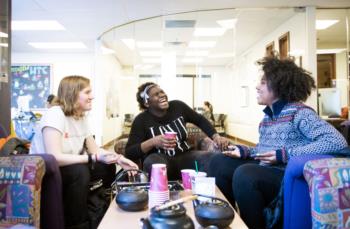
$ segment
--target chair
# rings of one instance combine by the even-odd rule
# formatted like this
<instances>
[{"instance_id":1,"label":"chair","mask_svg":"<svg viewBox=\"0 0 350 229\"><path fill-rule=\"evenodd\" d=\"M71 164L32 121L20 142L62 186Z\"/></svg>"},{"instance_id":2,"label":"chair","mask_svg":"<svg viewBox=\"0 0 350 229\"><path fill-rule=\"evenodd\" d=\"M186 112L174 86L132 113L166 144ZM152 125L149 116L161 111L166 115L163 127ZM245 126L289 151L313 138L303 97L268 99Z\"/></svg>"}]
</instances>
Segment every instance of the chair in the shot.
<instances>
[{"instance_id":1,"label":"chair","mask_svg":"<svg viewBox=\"0 0 350 229\"><path fill-rule=\"evenodd\" d=\"M296 229L294 228L302 229L307 229L312 228L311 209L311 202L308 185L304 178L303 171L305 163L311 160L326 158L331 158L334 156L326 155L302 155L304 156L295 157L291 158L286 168L284 179L284 206L283 229Z\"/></svg>"},{"instance_id":2,"label":"chair","mask_svg":"<svg viewBox=\"0 0 350 229\"><path fill-rule=\"evenodd\" d=\"M26 223L38 227L40 217L40 228L46 229L64 229L64 224L63 215L62 188L61 177L58 165L53 155L45 154L40 155L25 155L5 156L1 158L0 171L17 171L18 176L8 175L1 176L0 183L0 193L7 193L9 196L9 190L24 190L30 195L28 196L22 196L21 202L17 201L18 205L6 205L6 217L2 211L2 220L13 219L11 218L24 216L23 220L19 218L15 221L10 222L8 226L19 223L26 224ZM12 182L8 179L12 179L14 183L14 187L11 187ZM37 210L39 209L38 206L40 206L40 215ZM30 193L34 194L31 198Z\"/></svg>"},{"instance_id":3,"label":"chair","mask_svg":"<svg viewBox=\"0 0 350 229\"><path fill-rule=\"evenodd\" d=\"M225 133L225 122L227 115L225 114L214 114L214 120L215 118L214 126L217 132L220 134L224 135Z\"/></svg>"}]
</instances>

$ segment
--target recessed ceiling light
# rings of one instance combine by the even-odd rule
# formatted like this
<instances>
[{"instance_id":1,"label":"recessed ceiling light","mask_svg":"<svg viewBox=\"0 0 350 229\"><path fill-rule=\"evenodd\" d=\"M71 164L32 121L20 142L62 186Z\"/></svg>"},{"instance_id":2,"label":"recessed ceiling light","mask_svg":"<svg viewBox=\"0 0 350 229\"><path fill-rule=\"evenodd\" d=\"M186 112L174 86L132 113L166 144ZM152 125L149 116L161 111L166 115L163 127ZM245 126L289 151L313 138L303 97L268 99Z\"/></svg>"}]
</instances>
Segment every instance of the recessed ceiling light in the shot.
<instances>
[{"instance_id":1,"label":"recessed ceiling light","mask_svg":"<svg viewBox=\"0 0 350 229\"><path fill-rule=\"evenodd\" d=\"M156 57L162 56L162 52L160 51L140 51L140 56L143 56Z\"/></svg>"},{"instance_id":2,"label":"recessed ceiling light","mask_svg":"<svg viewBox=\"0 0 350 229\"><path fill-rule=\"evenodd\" d=\"M185 63L199 63L203 61L203 59L201 58L186 58L182 59L182 62Z\"/></svg>"},{"instance_id":3,"label":"recessed ceiling light","mask_svg":"<svg viewBox=\"0 0 350 229\"><path fill-rule=\"evenodd\" d=\"M160 41L139 41L138 43L137 41L137 46L140 48L162 48L162 42Z\"/></svg>"},{"instance_id":4,"label":"recessed ceiling light","mask_svg":"<svg viewBox=\"0 0 350 229\"><path fill-rule=\"evenodd\" d=\"M8 43L0 43L0 46L3 47L8 47Z\"/></svg>"},{"instance_id":5,"label":"recessed ceiling light","mask_svg":"<svg viewBox=\"0 0 350 229\"><path fill-rule=\"evenodd\" d=\"M190 48L210 48L215 47L216 43L216 41L191 41L188 46Z\"/></svg>"},{"instance_id":6,"label":"recessed ceiling light","mask_svg":"<svg viewBox=\"0 0 350 229\"><path fill-rule=\"evenodd\" d=\"M130 50L134 50L135 48L135 43L134 39L128 38L124 38L126 39L121 39L121 40Z\"/></svg>"},{"instance_id":7,"label":"recessed ceiling light","mask_svg":"<svg viewBox=\"0 0 350 229\"><path fill-rule=\"evenodd\" d=\"M28 44L38 49L83 49L88 48L81 42L29 42Z\"/></svg>"},{"instance_id":8,"label":"recessed ceiling light","mask_svg":"<svg viewBox=\"0 0 350 229\"><path fill-rule=\"evenodd\" d=\"M141 60L143 61L141 62L146 63L161 63L161 59L159 58L145 58Z\"/></svg>"},{"instance_id":9,"label":"recessed ceiling light","mask_svg":"<svg viewBox=\"0 0 350 229\"><path fill-rule=\"evenodd\" d=\"M329 54L338 53L346 51L346 49L317 49L316 53L319 54Z\"/></svg>"},{"instance_id":10,"label":"recessed ceiling light","mask_svg":"<svg viewBox=\"0 0 350 229\"><path fill-rule=\"evenodd\" d=\"M227 19L225 20L217 20L216 22L222 27L227 29L231 29L234 28L237 22L237 19Z\"/></svg>"},{"instance_id":11,"label":"recessed ceiling light","mask_svg":"<svg viewBox=\"0 0 350 229\"><path fill-rule=\"evenodd\" d=\"M217 53L209 55L208 58L226 58L235 57L235 53L231 52L233 53L229 53L230 52L226 53Z\"/></svg>"},{"instance_id":12,"label":"recessed ceiling light","mask_svg":"<svg viewBox=\"0 0 350 229\"><path fill-rule=\"evenodd\" d=\"M4 37L7 38L8 36L8 34L3 32L0 32L0 37Z\"/></svg>"},{"instance_id":13,"label":"recessed ceiling light","mask_svg":"<svg viewBox=\"0 0 350 229\"><path fill-rule=\"evenodd\" d=\"M317 30L321 30L326 29L331 26L340 21L338 20L316 20L316 28Z\"/></svg>"},{"instance_id":14,"label":"recessed ceiling light","mask_svg":"<svg viewBox=\"0 0 350 229\"><path fill-rule=\"evenodd\" d=\"M61 24L54 20L40 20L42 21L36 20L30 20L28 21L12 21L11 28L13 30L65 30L65 29Z\"/></svg>"},{"instance_id":15,"label":"recessed ceiling light","mask_svg":"<svg viewBox=\"0 0 350 229\"><path fill-rule=\"evenodd\" d=\"M204 51L187 51L185 54L185 56L208 56L208 53L210 52L206 51L202 50Z\"/></svg>"},{"instance_id":16,"label":"recessed ceiling light","mask_svg":"<svg viewBox=\"0 0 350 229\"><path fill-rule=\"evenodd\" d=\"M203 36L207 37L222 36L226 31L226 29L224 28L196 28L194 31L193 35L196 36Z\"/></svg>"}]
</instances>

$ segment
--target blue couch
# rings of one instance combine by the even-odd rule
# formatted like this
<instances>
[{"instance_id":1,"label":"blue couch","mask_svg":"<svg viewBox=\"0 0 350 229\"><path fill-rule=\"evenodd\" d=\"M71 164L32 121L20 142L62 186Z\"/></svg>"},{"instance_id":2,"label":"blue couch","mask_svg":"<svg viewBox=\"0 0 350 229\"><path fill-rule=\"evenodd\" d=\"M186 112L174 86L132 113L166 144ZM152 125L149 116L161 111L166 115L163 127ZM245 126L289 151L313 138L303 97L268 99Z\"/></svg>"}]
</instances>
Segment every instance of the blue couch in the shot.
<instances>
[{"instance_id":1,"label":"blue couch","mask_svg":"<svg viewBox=\"0 0 350 229\"><path fill-rule=\"evenodd\" d=\"M305 155L300 157L291 158L288 164L285 172L284 189L284 213L283 228L286 229L307 229L312 228L311 209L311 202L308 185L304 178L303 173L304 166L307 161L325 158L331 158L334 156L328 155Z\"/></svg>"}]
</instances>

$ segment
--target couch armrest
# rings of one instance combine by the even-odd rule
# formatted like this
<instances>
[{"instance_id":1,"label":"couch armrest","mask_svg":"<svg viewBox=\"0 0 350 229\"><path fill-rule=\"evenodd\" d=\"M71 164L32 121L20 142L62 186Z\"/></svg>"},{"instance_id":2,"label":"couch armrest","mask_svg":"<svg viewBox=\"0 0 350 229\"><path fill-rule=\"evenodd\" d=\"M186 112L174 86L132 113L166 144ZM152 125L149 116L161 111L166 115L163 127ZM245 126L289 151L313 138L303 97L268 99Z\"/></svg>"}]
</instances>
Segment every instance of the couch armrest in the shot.
<instances>
[{"instance_id":1,"label":"couch armrest","mask_svg":"<svg viewBox=\"0 0 350 229\"><path fill-rule=\"evenodd\" d=\"M312 160L324 158L331 158L331 155L302 155L304 156L294 157L289 160L285 173L284 182L284 229L303 228L311 228L311 203L308 186L304 178L303 173L304 166L307 161Z\"/></svg>"}]
</instances>

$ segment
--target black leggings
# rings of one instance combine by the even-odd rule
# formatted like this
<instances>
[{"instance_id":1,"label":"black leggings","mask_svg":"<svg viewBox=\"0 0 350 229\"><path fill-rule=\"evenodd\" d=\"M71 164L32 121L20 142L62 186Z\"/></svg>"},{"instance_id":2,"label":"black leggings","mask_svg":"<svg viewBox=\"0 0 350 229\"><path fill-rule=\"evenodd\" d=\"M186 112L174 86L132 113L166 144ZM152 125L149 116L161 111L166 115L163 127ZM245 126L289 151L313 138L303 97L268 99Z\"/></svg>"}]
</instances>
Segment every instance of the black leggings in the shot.
<instances>
[{"instance_id":1,"label":"black leggings","mask_svg":"<svg viewBox=\"0 0 350 229\"><path fill-rule=\"evenodd\" d=\"M199 171L207 172L210 159L216 153L212 152L204 151L189 151L173 157L163 154L153 153L146 157L143 163L143 170L150 174L151 174L152 165L157 163L166 164L167 168L167 174L169 180L177 180L181 178L181 169L195 169L195 161L197 161Z\"/></svg>"},{"instance_id":2,"label":"black leggings","mask_svg":"<svg viewBox=\"0 0 350 229\"><path fill-rule=\"evenodd\" d=\"M216 184L233 206L237 202L240 212L240 216L249 228L265 228L265 223L263 215L263 210L277 195L279 191L282 179L285 171L280 169L259 165L258 161L238 159L228 157L222 154L217 154L212 159L209 165L209 176L212 176L216 178Z\"/></svg>"},{"instance_id":3,"label":"black leggings","mask_svg":"<svg viewBox=\"0 0 350 229\"><path fill-rule=\"evenodd\" d=\"M103 183L104 187L109 187L115 178L115 174L116 168L114 164L110 165L106 165L101 163L96 163L94 168L92 171L87 164L77 164L60 167L60 173L61 171L63 190L62 188L63 198L64 217L65 223L65 228L87 229L91 228L90 227L87 208L88 197L89 191L89 185L90 181L95 181L103 178Z\"/></svg>"}]
</instances>

